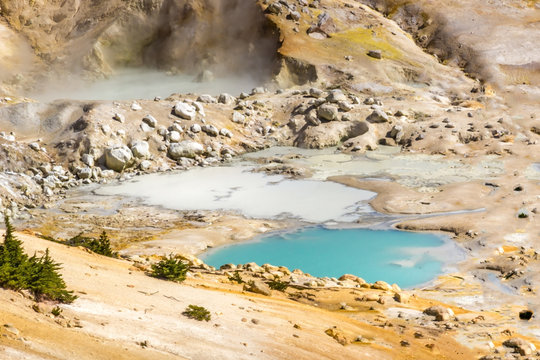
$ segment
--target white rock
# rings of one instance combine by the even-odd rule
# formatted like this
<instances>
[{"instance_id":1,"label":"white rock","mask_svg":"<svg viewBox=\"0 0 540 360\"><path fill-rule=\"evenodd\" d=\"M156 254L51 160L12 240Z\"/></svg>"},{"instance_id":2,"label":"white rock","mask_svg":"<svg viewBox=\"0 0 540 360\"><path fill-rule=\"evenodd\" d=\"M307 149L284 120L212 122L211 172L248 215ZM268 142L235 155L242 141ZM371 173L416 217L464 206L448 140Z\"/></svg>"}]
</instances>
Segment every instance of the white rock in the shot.
<instances>
[{"instance_id":1,"label":"white rock","mask_svg":"<svg viewBox=\"0 0 540 360\"><path fill-rule=\"evenodd\" d=\"M131 147L131 151L136 158L146 158L150 156L149 146L148 142L144 141L137 141L133 142Z\"/></svg>"},{"instance_id":2,"label":"white rock","mask_svg":"<svg viewBox=\"0 0 540 360\"><path fill-rule=\"evenodd\" d=\"M245 116L240 113L236 111L234 111L232 117L232 122L240 124L243 124L245 121Z\"/></svg>"},{"instance_id":3,"label":"white rock","mask_svg":"<svg viewBox=\"0 0 540 360\"><path fill-rule=\"evenodd\" d=\"M144 160L140 163L139 168L143 171L144 171L148 170L151 166L152 162L148 160Z\"/></svg>"},{"instance_id":4,"label":"white rock","mask_svg":"<svg viewBox=\"0 0 540 360\"><path fill-rule=\"evenodd\" d=\"M165 137L166 136L168 132L167 128L163 127L165 126L161 126L157 129L157 133L161 136Z\"/></svg>"},{"instance_id":5,"label":"white rock","mask_svg":"<svg viewBox=\"0 0 540 360\"><path fill-rule=\"evenodd\" d=\"M317 113L318 117L323 120L331 121L338 120L339 115L337 107L336 107L332 105L324 104L318 108Z\"/></svg>"},{"instance_id":6,"label":"white rock","mask_svg":"<svg viewBox=\"0 0 540 360\"><path fill-rule=\"evenodd\" d=\"M137 102L133 102L131 105L131 110L136 111L142 110L142 108Z\"/></svg>"},{"instance_id":7,"label":"white rock","mask_svg":"<svg viewBox=\"0 0 540 360\"><path fill-rule=\"evenodd\" d=\"M119 172L123 171L127 167L128 167L133 157L133 155L130 149L124 145L117 145L106 149L105 154L105 162L107 167L112 170Z\"/></svg>"},{"instance_id":8,"label":"white rock","mask_svg":"<svg viewBox=\"0 0 540 360\"><path fill-rule=\"evenodd\" d=\"M155 128L157 125L157 121L152 115L148 114L141 120L149 126L153 128Z\"/></svg>"},{"instance_id":9,"label":"white rock","mask_svg":"<svg viewBox=\"0 0 540 360\"><path fill-rule=\"evenodd\" d=\"M194 124L190 127L190 131L194 133L198 133L201 132L202 129L200 125L196 124Z\"/></svg>"},{"instance_id":10,"label":"white rock","mask_svg":"<svg viewBox=\"0 0 540 360\"><path fill-rule=\"evenodd\" d=\"M222 128L220 131L220 135L221 135L228 138L232 138L233 135L231 131L225 128Z\"/></svg>"},{"instance_id":11,"label":"white rock","mask_svg":"<svg viewBox=\"0 0 540 360\"><path fill-rule=\"evenodd\" d=\"M145 132L150 132L154 129L147 124L143 122L140 124L140 128L143 132L147 133Z\"/></svg>"},{"instance_id":12,"label":"white rock","mask_svg":"<svg viewBox=\"0 0 540 360\"><path fill-rule=\"evenodd\" d=\"M57 165L52 167L52 172L56 175L64 175L66 174L66 170L60 165Z\"/></svg>"},{"instance_id":13,"label":"white rock","mask_svg":"<svg viewBox=\"0 0 540 360\"><path fill-rule=\"evenodd\" d=\"M197 102L194 102L193 105L198 113L202 116L206 116L204 109L201 103Z\"/></svg>"},{"instance_id":14,"label":"white rock","mask_svg":"<svg viewBox=\"0 0 540 360\"><path fill-rule=\"evenodd\" d=\"M81 161L86 165L90 167L93 167L95 164L95 160L93 156L89 154L83 154L81 158Z\"/></svg>"},{"instance_id":15,"label":"white rock","mask_svg":"<svg viewBox=\"0 0 540 360\"><path fill-rule=\"evenodd\" d=\"M104 178L111 178L115 176L115 172L112 170L102 170L101 173L101 177Z\"/></svg>"},{"instance_id":16,"label":"white rock","mask_svg":"<svg viewBox=\"0 0 540 360\"><path fill-rule=\"evenodd\" d=\"M211 136L213 136L215 137L219 135L219 131L215 126L211 125L206 125L202 126L202 131Z\"/></svg>"},{"instance_id":17,"label":"white rock","mask_svg":"<svg viewBox=\"0 0 540 360\"><path fill-rule=\"evenodd\" d=\"M224 93L220 95L218 99L218 102L226 105L230 105L234 103L235 102L235 98L231 95L226 93Z\"/></svg>"},{"instance_id":18,"label":"white rock","mask_svg":"<svg viewBox=\"0 0 540 360\"><path fill-rule=\"evenodd\" d=\"M177 131L172 131L168 134L168 138L170 142L175 143L179 142L181 139L181 134Z\"/></svg>"},{"instance_id":19,"label":"white rock","mask_svg":"<svg viewBox=\"0 0 540 360\"><path fill-rule=\"evenodd\" d=\"M111 133L111 129L109 125L104 124L104 125L101 126L101 130L103 133L103 134L107 135Z\"/></svg>"},{"instance_id":20,"label":"white rock","mask_svg":"<svg viewBox=\"0 0 540 360\"><path fill-rule=\"evenodd\" d=\"M121 123L124 123L125 121L125 117L124 115L119 113L115 113L113 117L113 119Z\"/></svg>"},{"instance_id":21,"label":"white rock","mask_svg":"<svg viewBox=\"0 0 540 360\"><path fill-rule=\"evenodd\" d=\"M50 197L54 195L54 193L52 189L48 187L44 187L43 190L43 194L48 197Z\"/></svg>"},{"instance_id":22,"label":"white rock","mask_svg":"<svg viewBox=\"0 0 540 360\"><path fill-rule=\"evenodd\" d=\"M348 112L354 109L354 107L349 103L345 101L341 101L339 102L338 103L339 109L345 112Z\"/></svg>"},{"instance_id":23,"label":"white rock","mask_svg":"<svg viewBox=\"0 0 540 360\"><path fill-rule=\"evenodd\" d=\"M377 108L368 116L366 120L371 123L385 123L389 121L389 118L387 114L381 109Z\"/></svg>"},{"instance_id":24,"label":"white rock","mask_svg":"<svg viewBox=\"0 0 540 360\"><path fill-rule=\"evenodd\" d=\"M176 131L180 133L183 133L184 131L181 125L177 123L173 123L170 127L169 130L172 131Z\"/></svg>"},{"instance_id":25,"label":"white rock","mask_svg":"<svg viewBox=\"0 0 540 360\"><path fill-rule=\"evenodd\" d=\"M177 102L174 108L174 111L175 115L187 120L193 120L196 116L197 112L194 106L191 105L184 102Z\"/></svg>"},{"instance_id":26,"label":"white rock","mask_svg":"<svg viewBox=\"0 0 540 360\"><path fill-rule=\"evenodd\" d=\"M216 98L212 96L207 94L202 94L204 95L200 95L197 99L198 102L205 103L217 103L217 99Z\"/></svg>"},{"instance_id":27,"label":"white rock","mask_svg":"<svg viewBox=\"0 0 540 360\"><path fill-rule=\"evenodd\" d=\"M86 167L81 169L80 169L77 174L77 176L81 179L89 179L92 175L92 169L88 167Z\"/></svg>"},{"instance_id":28,"label":"white rock","mask_svg":"<svg viewBox=\"0 0 540 360\"><path fill-rule=\"evenodd\" d=\"M179 143L175 143L171 144L168 151L169 155L172 159L177 160L183 157L189 158L193 158L198 155L202 154L204 151L204 147L199 143L190 140L186 140Z\"/></svg>"},{"instance_id":29,"label":"white rock","mask_svg":"<svg viewBox=\"0 0 540 360\"><path fill-rule=\"evenodd\" d=\"M342 101L347 101L347 98L342 91L338 89L335 89L330 91L328 96L327 97L327 101L334 103L336 103Z\"/></svg>"},{"instance_id":30,"label":"white rock","mask_svg":"<svg viewBox=\"0 0 540 360\"><path fill-rule=\"evenodd\" d=\"M312 87L312 88L309 89L309 94L311 97L318 98L322 97L324 93L323 91L317 88Z\"/></svg>"}]
</instances>

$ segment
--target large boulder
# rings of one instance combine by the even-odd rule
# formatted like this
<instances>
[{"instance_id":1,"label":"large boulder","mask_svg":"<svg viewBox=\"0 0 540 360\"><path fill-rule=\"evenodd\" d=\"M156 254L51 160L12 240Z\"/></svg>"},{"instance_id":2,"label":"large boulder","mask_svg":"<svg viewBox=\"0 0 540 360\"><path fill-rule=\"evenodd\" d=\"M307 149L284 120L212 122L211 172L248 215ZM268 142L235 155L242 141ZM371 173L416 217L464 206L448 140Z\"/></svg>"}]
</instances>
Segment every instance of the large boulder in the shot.
<instances>
[{"instance_id":1,"label":"large boulder","mask_svg":"<svg viewBox=\"0 0 540 360\"><path fill-rule=\"evenodd\" d=\"M174 114L178 116L183 119L189 120L193 120L196 117L197 111L195 107L191 105L184 102L178 102L174 107Z\"/></svg>"},{"instance_id":2,"label":"large boulder","mask_svg":"<svg viewBox=\"0 0 540 360\"><path fill-rule=\"evenodd\" d=\"M389 121L389 118L387 114L381 109L375 109L367 118L366 120L371 123L385 123Z\"/></svg>"},{"instance_id":3,"label":"large boulder","mask_svg":"<svg viewBox=\"0 0 540 360\"><path fill-rule=\"evenodd\" d=\"M354 138L366 133L369 129L366 122L351 121L347 122L337 121L332 121L330 122L325 122L318 126L309 126L301 132L295 141L295 146L310 148L321 148L339 145L340 142L344 142L352 138Z\"/></svg>"},{"instance_id":4,"label":"large boulder","mask_svg":"<svg viewBox=\"0 0 540 360\"><path fill-rule=\"evenodd\" d=\"M105 162L107 167L112 170L119 172L130 166L133 156L132 152L127 146L123 145L117 145L106 149L105 154Z\"/></svg>"},{"instance_id":5,"label":"large boulder","mask_svg":"<svg viewBox=\"0 0 540 360\"><path fill-rule=\"evenodd\" d=\"M157 121L152 115L148 114L142 120L143 122L149 126L149 127L154 128L157 126Z\"/></svg>"},{"instance_id":6,"label":"large boulder","mask_svg":"<svg viewBox=\"0 0 540 360\"><path fill-rule=\"evenodd\" d=\"M447 321L451 319L454 315L453 311L451 309L443 307L444 306L436 305L438 306L433 306L428 308L423 311L423 313L430 316L434 316L436 321Z\"/></svg>"},{"instance_id":7,"label":"large boulder","mask_svg":"<svg viewBox=\"0 0 540 360\"><path fill-rule=\"evenodd\" d=\"M326 330L325 331L326 334L336 340L339 344L343 345L347 345L349 342L344 332L340 329L334 326L335 327L330 328Z\"/></svg>"},{"instance_id":8,"label":"large boulder","mask_svg":"<svg viewBox=\"0 0 540 360\"><path fill-rule=\"evenodd\" d=\"M168 150L169 155L172 159L177 160L183 157L188 158L193 158L204 153L204 148L201 144L194 141L186 140L179 143L175 143L171 144Z\"/></svg>"},{"instance_id":9,"label":"large boulder","mask_svg":"<svg viewBox=\"0 0 540 360\"><path fill-rule=\"evenodd\" d=\"M217 103L217 99L216 98L212 96L207 94L202 94L204 95L200 95L197 99L198 102L205 103Z\"/></svg>"},{"instance_id":10,"label":"large boulder","mask_svg":"<svg viewBox=\"0 0 540 360\"><path fill-rule=\"evenodd\" d=\"M219 130L213 125L203 125L201 130L210 136L217 137L219 134Z\"/></svg>"},{"instance_id":11,"label":"large boulder","mask_svg":"<svg viewBox=\"0 0 540 360\"><path fill-rule=\"evenodd\" d=\"M79 170L77 174L77 175L79 179L89 179L92 175L92 169L88 167L85 167L80 169Z\"/></svg>"},{"instance_id":12,"label":"large boulder","mask_svg":"<svg viewBox=\"0 0 540 360\"><path fill-rule=\"evenodd\" d=\"M168 140L172 143L176 143L180 141L181 140L181 136L180 132L176 131L171 131L168 135Z\"/></svg>"},{"instance_id":13,"label":"large boulder","mask_svg":"<svg viewBox=\"0 0 540 360\"><path fill-rule=\"evenodd\" d=\"M507 347L512 348L518 353L523 356L527 356L532 354L535 350L536 352L536 347L531 343L519 338L512 338L503 342L503 346Z\"/></svg>"},{"instance_id":14,"label":"large boulder","mask_svg":"<svg viewBox=\"0 0 540 360\"><path fill-rule=\"evenodd\" d=\"M95 164L95 160L93 156L89 154L83 154L81 157L81 161L86 165L90 167L93 167Z\"/></svg>"},{"instance_id":15,"label":"large boulder","mask_svg":"<svg viewBox=\"0 0 540 360\"><path fill-rule=\"evenodd\" d=\"M218 100L219 103L227 105L230 105L234 103L236 99L232 95L225 93L219 95Z\"/></svg>"},{"instance_id":16,"label":"large boulder","mask_svg":"<svg viewBox=\"0 0 540 360\"><path fill-rule=\"evenodd\" d=\"M387 282L381 281L376 281L375 283L371 285L371 288L374 289L385 291L392 291L392 287Z\"/></svg>"},{"instance_id":17,"label":"large boulder","mask_svg":"<svg viewBox=\"0 0 540 360\"><path fill-rule=\"evenodd\" d=\"M244 290L247 291L263 295L270 296L271 294L271 290L269 286L263 282L258 280L254 280L256 281L251 281L247 284L244 285Z\"/></svg>"},{"instance_id":18,"label":"large boulder","mask_svg":"<svg viewBox=\"0 0 540 360\"><path fill-rule=\"evenodd\" d=\"M317 115L317 112L314 110L309 111L304 117L305 122L312 126L317 126L321 125L321 122Z\"/></svg>"},{"instance_id":19,"label":"large boulder","mask_svg":"<svg viewBox=\"0 0 540 360\"><path fill-rule=\"evenodd\" d=\"M240 124L244 123L246 118L245 117L244 115L239 112L235 111L234 111L232 115L232 122Z\"/></svg>"},{"instance_id":20,"label":"large boulder","mask_svg":"<svg viewBox=\"0 0 540 360\"><path fill-rule=\"evenodd\" d=\"M319 106L317 113L318 117L322 120L331 121L338 120L339 118L338 108L335 106L327 104L326 104Z\"/></svg>"},{"instance_id":21,"label":"large boulder","mask_svg":"<svg viewBox=\"0 0 540 360\"><path fill-rule=\"evenodd\" d=\"M339 89L335 89L330 91L327 97L327 101L331 102L332 103L336 103L344 101L347 101L347 98L345 94Z\"/></svg>"},{"instance_id":22,"label":"large boulder","mask_svg":"<svg viewBox=\"0 0 540 360\"><path fill-rule=\"evenodd\" d=\"M149 146L148 142L144 141L136 141L132 143L131 150L132 154L137 158L146 158L150 156Z\"/></svg>"},{"instance_id":23,"label":"large boulder","mask_svg":"<svg viewBox=\"0 0 540 360\"><path fill-rule=\"evenodd\" d=\"M278 2L273 2L275 3L271 3L267 8L266 11L271 14L278 15L282 12L282 5Z\"/></svg>"}]
</instances>

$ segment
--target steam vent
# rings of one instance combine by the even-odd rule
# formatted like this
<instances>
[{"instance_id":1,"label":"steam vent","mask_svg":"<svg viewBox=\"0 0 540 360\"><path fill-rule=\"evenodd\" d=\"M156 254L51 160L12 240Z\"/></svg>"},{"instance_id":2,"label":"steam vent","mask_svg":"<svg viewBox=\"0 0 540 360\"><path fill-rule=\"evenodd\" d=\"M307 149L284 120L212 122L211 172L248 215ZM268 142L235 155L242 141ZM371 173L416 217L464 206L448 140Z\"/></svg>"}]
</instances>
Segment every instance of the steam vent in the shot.
<instances>
[{"instance_id":1,"label":"steam vent","mask_svg":"<svg viewBox=\"0 0 540 360\"><path fill-rule=\"evenodd\" d=\"M540 0L0 0L0 360L21 360L532 360L540 357Z\"/></svg>"}]
</instances>

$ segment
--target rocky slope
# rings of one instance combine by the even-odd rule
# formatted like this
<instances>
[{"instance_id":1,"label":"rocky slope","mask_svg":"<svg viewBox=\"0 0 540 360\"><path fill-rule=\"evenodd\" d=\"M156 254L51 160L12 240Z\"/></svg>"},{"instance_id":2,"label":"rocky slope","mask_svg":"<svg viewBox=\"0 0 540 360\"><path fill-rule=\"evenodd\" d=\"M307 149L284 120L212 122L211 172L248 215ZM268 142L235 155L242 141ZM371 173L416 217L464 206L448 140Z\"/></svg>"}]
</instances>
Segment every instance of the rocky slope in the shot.
<instances>
[{"instance_id":1,"label":"rocky slope","mask_svg":"<svg viewBox=\"0 0 540 360\"><path fill-rule=\"evenodd\" d=\"M266 292L263 285L258 291L268 295L255 294L249 291L242 292L242 285L234 285L224 275L201 274L194 271L194 276L182 285L151 278L127 262L105 258L21 234L28 251L41 251L48 246L53 256L64 264L66 280L80 298L72 305L60 306L63 310L60 316L51 316L52 304L35 304L20 294L0 290L0 296L6 305L2 309L2 339L0 350L14 359L30 357L66 359L76 357L82 359L137 358L146 359L213 358L234 359L254 358L269 359L296 357L303 360L315 357L333 359L373 356L382 359L407 359L412 353L416 359L431 359L434 355L449 359L460 359L474 356L474 352L458 344L443 332L437 329L438 325L430 315L423 316L423 326L408 316L417 312L415 308L429 307L430 301L416 299L408 305L404 294L398 298L402 303L392 300L395 290L383 284L362 287L351 280L345 280L346 288L334 287L328 291L312 290L302 287L292 288L285 294L275 291ZM209 308L213 319L208 323L187 319L181 313L191 303ZM261 275L267 275L262 268L248 268L241 274L246 280L253 278L260 283ZM350 306L340 311L338 298L344 299L351 292ZM457 310L461 321L474 317ZM396 316L400 309L406 314L402 320ZM323 309L313 308L318 302ZM362 321L354 320L362 316Z\"/></svg>"}]
</instances>

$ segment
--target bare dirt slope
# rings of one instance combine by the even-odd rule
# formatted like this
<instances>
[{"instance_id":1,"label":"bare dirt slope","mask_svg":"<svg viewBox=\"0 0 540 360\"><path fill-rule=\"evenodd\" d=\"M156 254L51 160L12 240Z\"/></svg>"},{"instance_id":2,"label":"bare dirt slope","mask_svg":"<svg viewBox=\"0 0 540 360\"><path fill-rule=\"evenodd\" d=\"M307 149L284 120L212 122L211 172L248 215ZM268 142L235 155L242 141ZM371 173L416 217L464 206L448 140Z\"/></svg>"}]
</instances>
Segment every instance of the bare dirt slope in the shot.
<instances>
[{"instance_id":1,"label":"bare dirt slope","mask_svg":"<svg viewBox=\"0 0 540 360\"><path fill-rule=\"evenodd\" d=\"M393 328L385 329L369 325L346 316L288 300L277 292L271 297L240 292L221 277L191 278L182 285L151 278L124 261L106 258L77 249L45 241L26 234L19 234L28 252L40 252L48 247L55 260L63 263L63 274L68 285L80 297L71 305L62 305L62 317L55 318L50 314L53 304L35 304L18 293L0 290L3 305L0 313L4 327L0 331L0 352L12 359L82 359L211 359L215 358L226 359L335 359L373 357L379 359L409 359L413 353L415 359L433 359L433 351L425 347L422 340L416 343L412 334L396 335ZM470 359L474 352L458 344L447 335L437 336L436 354L444 359ZM212 319L209 323L191 320L180 314L190 304L204 306L212 312ZM371 340L367 343L343 346L324 332L335 326L346 337L352 340L360 335ZM401 351L399 341L406 338L412 345ZM325 301L334 302L333 295Z\"/></svg>"}]
</instances>

